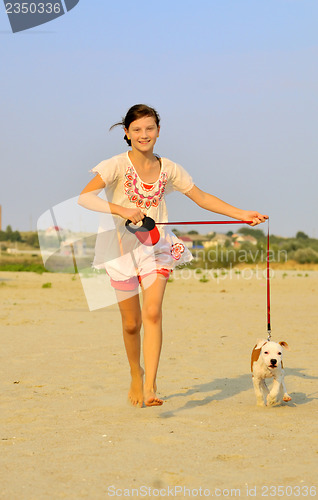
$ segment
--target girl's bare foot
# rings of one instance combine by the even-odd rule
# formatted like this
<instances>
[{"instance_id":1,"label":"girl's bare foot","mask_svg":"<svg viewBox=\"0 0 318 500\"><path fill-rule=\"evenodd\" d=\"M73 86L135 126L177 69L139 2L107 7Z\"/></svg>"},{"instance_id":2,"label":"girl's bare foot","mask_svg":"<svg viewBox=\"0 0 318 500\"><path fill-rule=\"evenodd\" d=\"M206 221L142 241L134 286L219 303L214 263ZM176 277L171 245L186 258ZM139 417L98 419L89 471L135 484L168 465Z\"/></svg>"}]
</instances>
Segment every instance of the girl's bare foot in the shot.
<instances>
[{"instance_id":1,"label":"girl's bare foot","mask_svg":"<svg viewBox=\"0 0 318 500\"><path fill-rule=\"evenodd\" d=\"M139 371L135 372L131 371L131 375L132 379L130 389L128 395L129 398L132 405L142 407L143 403L143 380L144 370L140 367Z\"/></svg>"},{"instance_id":2,"label":"girl's bare foot","mask_svg":"<svg viewBox=\"0 0 318 500\"><path fill-rule=\"evenodd\" d=\"M152 389L146 390L148 389L144 388L144 402L146 406L159 406L163 404L163 400L157 397L156 394L157 387L155 383Z\"/></svg>"}]
</instances>

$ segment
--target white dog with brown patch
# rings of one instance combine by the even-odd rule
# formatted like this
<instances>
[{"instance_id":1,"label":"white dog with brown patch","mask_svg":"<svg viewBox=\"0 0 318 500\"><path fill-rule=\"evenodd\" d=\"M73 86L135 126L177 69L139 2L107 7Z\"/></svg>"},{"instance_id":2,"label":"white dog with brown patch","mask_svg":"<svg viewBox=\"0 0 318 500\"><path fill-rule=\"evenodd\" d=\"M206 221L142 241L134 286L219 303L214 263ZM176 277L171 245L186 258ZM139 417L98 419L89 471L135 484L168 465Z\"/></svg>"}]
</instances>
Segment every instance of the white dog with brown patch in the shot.
<instances>
[{"instance_id":1,"label":"white dog with brown patch","mask_svg":"<svg viewBox=\"0 0 318 500\"><path fill-rule=\"evenodd\" d=\"M283 401L289 401L292 399L287 392L284 380L284 373L282 359L282 348L289 350L289 346L286 342L282 341L278 343L263 339L259 339L252 352L251 361L251 368L255 393L257 401L257 405L262 406L268 405L269 406L277 404L283 399ZM270 377L274 378L272 387L270 392L266 384L265 379Z\"/></svg>"}]
</instances>

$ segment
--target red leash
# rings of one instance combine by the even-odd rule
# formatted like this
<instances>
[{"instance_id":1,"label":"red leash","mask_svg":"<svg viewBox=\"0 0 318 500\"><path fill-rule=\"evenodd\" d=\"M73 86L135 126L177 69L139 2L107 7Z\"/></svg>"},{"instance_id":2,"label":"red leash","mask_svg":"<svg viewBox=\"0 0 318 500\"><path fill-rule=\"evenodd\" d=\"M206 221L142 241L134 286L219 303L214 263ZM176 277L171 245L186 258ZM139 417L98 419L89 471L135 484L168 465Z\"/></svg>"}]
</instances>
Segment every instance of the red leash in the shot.
<instances>
[{"instance_id":1,"label":"red leash","mask_svg":"<svg viewBox=\"0 0 318 500\"><path fill-rule=\"evenodd\" d=\"M269 218L268 220L268 224L267 245L267 330L268 336L267 340L270 341L271 339L271 330L270 311L270 277L269 256L269 238L270 240L269 231Z\"/></svg>"},{"instance_id":2,"label":"red leash","mask_svg":"<svg viewBox=\"0 0 318 500\"><path fill-rule=\"evenodd\" d=\"M156 222L156 225L186 225L211 224L240 224L244 223L249 224L253 222L251 221L243 221L237 220L239 221L195 221L175 222Z\"/></svg>"},{"instance_id":3,"label":"red leash","mask_svg":"<svg viewBox=\"0 0 318 500\"><path fill-rule=\"evenodd\" d=\"M271 333L270 310L270 278L269 255L269 242L270 238L269 233L269 218L268 223L267 246L267 256L266 260L267 264L267 332L268 336L267 339L269 342L271 339ZM156 225L187 225L192 224L190 225L209 224L240 224L244 223L249 224L253 221L186 221L184 222L168 222L156 223Z\"/></svg>"}]
</instances>

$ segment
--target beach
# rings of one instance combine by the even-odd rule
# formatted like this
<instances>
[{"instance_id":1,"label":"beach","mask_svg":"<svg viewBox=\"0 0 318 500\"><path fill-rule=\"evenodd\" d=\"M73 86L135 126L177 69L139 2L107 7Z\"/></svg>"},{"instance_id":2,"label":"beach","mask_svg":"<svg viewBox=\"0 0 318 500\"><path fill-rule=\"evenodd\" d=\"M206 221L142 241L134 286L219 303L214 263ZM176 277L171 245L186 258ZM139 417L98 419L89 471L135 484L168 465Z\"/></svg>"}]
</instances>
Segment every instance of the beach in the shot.
<instances>
[{"instance_id":1,"label":"beach","mask_svg":"<svg viewBox=\"0 0 318 500\"><path fill-rule=\"evenodd\" d=\"M89 312L79 275L0 272L2 358L1 369L1 482L0 497L8 500L77 499L87 498L96 500L119 496L151 498L175 497L188 498L211 496L253 498L274 496L291 497L314 497L318 465L317 340L318 309L317 305L318 271L274 270L271 284L272 340L288 342L291 351L284 351L285 383L293 401L274 407L257 408L250 370L250 356L257 339L266 337L266 282L263 271L256 273L250 270L210 276L207 282L199 281L200 276L175 273L173 281L168 283L164 303L164 338L158 377L158 395L165 401L161 407L135 408L128 403L129 371L121 333L121 321L117 305Z\"/></svg>"}]
</instances>

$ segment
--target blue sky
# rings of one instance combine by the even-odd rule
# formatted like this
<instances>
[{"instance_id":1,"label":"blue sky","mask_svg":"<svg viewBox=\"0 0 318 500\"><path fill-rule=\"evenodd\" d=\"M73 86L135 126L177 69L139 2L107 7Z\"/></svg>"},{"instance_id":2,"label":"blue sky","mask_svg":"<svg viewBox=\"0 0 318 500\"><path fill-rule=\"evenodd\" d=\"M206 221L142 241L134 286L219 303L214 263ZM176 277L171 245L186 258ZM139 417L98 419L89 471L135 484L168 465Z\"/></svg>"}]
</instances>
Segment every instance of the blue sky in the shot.
<instances>
[{"instance_id":1,"label":"blue sky","mask_svg":"<svg viewBox=\"0 0 318 500\"><path fill-rule=\"evenodd\" d=\"M2 225L11 224L14 229L27 230L36 228L37 219L49 208L77 195L90 178L88 170L102 160L126 150L121 129L107 130L135 103L144 102L157 108L161 116L161 135L155 151L182 164L191 174L199 187L241 208L254 209L270 215L272 233L293 237L299 229L318 238L317 199L318 35L317 25L318 5L316 0L186 0L135 3L80 0L79 4L67 14L51 22L24 32L12 34L4 6L0 4L0 59L2 71L1 90L1 186L0 199L3 215ZM170 220L222 218L202 210L180 193L167 196Z\"/></svg>"}]
</instances>

